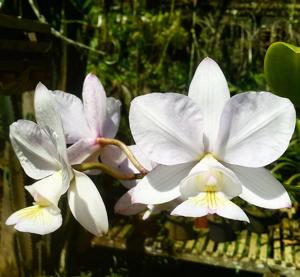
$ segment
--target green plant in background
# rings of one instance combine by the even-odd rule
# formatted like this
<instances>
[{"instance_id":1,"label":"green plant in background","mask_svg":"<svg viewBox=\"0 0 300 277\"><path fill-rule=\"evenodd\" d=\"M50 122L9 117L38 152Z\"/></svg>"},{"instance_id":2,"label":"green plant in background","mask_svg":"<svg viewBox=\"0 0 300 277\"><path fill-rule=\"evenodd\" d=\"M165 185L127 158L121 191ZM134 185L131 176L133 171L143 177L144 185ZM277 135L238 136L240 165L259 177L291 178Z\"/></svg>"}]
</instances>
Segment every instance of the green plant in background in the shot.
<instances>
[{"instance_id":1,"label":"green plant in background","mask_svg":"<svg viewBox=\"0 0 300 277\"><path fill-rule=\"evenodd\" d=\"M300 48L291 44L283 42L276 42L271 44L266 53L264 61L264 70L267 82L272 91L280 96L290 98L296 107L300 108ZM300 124L299 118L297 119L296 130L295 134L284 156L279 159L272 170L273 174L275 174L277 178L283 182L295 200L299 203L300 201L300 182L299 184L300 176L299 170L300 168Z\"/></svg>"},{"instance_id":2,"label":"green plant in background","mask_svg":"<svg viewBox=\"0 0 300 277\"><path fill-rule=\"evenodd\" d=\"M266 53L264 63L264 69L267 82L271 89L273 93L277 94L280 96L290 98L297 107L300 107L300 47L290 44L283 42L278 42L271 44Z\"/></svg>"}]
</instances>

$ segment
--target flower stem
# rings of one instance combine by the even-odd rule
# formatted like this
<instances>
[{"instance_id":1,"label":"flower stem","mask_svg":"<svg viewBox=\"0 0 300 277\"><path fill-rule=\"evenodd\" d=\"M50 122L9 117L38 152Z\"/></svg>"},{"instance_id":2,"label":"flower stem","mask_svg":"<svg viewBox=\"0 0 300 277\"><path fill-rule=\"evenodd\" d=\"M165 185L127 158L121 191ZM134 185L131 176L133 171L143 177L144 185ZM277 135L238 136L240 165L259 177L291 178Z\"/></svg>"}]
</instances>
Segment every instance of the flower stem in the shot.
<instances>
[{"instance_id":1,"label":"flower stem","mask_svg":"<svg viewBox=\"0 0 300 277\"><path fill-rule=\"evenodd\" d=\"M112 169L106 165L102 163L96 163L88 162L86 163L78 164L73 166L73 168L81 172L94 169L98 169L113 177L117 179L124 180L132 180L139 179L143 178L145 174L141 173L133 174L135 173L129 174L124 174L120 172L116 171Z\"/></svg>"},{"instance_id":2,"label":"flower stem","mask_svg":"<svg viewBox=\"0 0 300 277\"><path fill-rule=\"evenodd\" d=\"M114 145L120 148L136 168L137 169L139 170L142 175L146 175L148 172L138 161L135 157L131 150L122 142L116 139L100 137L96 139L97 143L101 145Z\"/></svg>"}]
</instances>

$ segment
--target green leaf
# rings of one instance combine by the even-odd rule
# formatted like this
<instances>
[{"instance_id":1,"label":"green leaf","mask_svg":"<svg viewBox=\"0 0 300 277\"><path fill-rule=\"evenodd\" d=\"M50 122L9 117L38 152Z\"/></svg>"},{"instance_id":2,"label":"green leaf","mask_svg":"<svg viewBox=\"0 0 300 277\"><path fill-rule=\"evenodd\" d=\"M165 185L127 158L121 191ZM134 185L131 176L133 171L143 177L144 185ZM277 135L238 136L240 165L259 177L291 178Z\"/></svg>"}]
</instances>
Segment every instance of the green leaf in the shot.
<instances>
[{"instance_id":1,"label":"green leaf","mask_svg":"<svg viewBox=\"0 0 300 277\"><path fill-rule=\"evenodd\" d=\"M266 53L264 63L264 70L267 82L270 87L272 92L280 96L289 98L296 106L300 107L300 47L295 46L287 43L281 42L278 42L271 44Z\"/></svg>"}]
</instances>

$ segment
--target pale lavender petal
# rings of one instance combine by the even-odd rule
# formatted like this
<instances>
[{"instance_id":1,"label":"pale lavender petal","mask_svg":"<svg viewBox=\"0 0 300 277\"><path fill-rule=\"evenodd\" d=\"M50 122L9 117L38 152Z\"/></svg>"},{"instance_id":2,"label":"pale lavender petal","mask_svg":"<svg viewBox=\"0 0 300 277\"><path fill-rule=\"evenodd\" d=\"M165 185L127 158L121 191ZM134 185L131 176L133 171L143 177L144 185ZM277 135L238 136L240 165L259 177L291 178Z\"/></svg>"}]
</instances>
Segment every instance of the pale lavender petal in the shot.
<instances>
[{"instance_id":1,"label":"pale lavender petal","mask_svg":"<svg viewBox=\"0 0 300 277\"><path fill-rule=\"evenodd\" d=\"M108 137L113 138L115 137L118 131L120 120L120 112L121 102L113 97L110 97L106 99L106 103L107 107L106 108L106 119L103 127L103 131L102 133L104 137Z\"/></svg>"},{"instance_id":2,"label":"pale lavender petal","mask_svg":"<svg viewBox=\"0 0 300 277\"><path fill-rule=\"evenodd\" d=\"M96 143L96 139L81 139L67 149L67 152L70 164L72 164L72 165L81 163L86 160L91 156L95 154L98 150L100 154L100 146Z\"/></svg>"},{"instance_id":3,"label":"pale lavender petal","mask_svg":"<svg viewBox=\"0 0 300 277\"><path fill-rule=\"evenodd\" d=\"M68 144L72 144L76 142L82 138L92 138L93 134L90 129L84 114L83 106L82 102L79 98L74 95L61 91L53 91L52 93L54 96L57 103L57 108L62 120L64 132L66 137L66 141Z\"/></svg>"},{"instance_id":4,"label":"pale lavender petal","mask_svg":"<svg viewBox=\"0 0 300 277\"><path fill-rule=\"evenodd\" d=\"M99 79L95 75L90 73L86 77L84 81L82 95L85 115L91 130L93 133L93 137L95 138L99 136L103 136L103 130L106 119L106 94L104 89Z\"/></svg>"},{"instance_id":5,"label":"pale lavender petal","mask_svg":"<svg viewBox=\"0 0 300 277\"><path fill-rule=\"evenodd\" d=\"M14 123L10 127L10 137L12 145L17 156L24 170L28 176L34 179L40 179L50 175L60 169L59 157L57 153L56 146L50 138L48 133L38 125L31 121L24 120L20 120Z\"/></svg>"}]
</instances>

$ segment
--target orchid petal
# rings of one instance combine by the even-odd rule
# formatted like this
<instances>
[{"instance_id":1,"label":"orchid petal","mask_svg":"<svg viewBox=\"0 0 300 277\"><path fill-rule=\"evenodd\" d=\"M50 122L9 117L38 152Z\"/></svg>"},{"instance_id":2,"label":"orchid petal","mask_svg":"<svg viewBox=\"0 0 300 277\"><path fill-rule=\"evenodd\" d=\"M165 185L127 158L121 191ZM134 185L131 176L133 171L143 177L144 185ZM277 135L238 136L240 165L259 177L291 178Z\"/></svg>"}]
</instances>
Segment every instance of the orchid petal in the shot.
<instances>
[{"instance_id":1,"label":"orchid petal","mask_svg":"<svg viewBox=\"0 0 300 277\"><path fill-rule=\"evenodd\" d=\"M232 219L245 221L250 222L247 216L242 209L232 202L226 198L226 196L221 192L211 192L207 193L203 192L198 195L194 197L191 197L175 208L171 213L171 215L178 215L192 217L200 217L204 216L208 214L213 214L215 213L223 217Z\"/></svg>"},{"instance_id":2,"label":"orchid petal","mask_svg":"<svg viewBox=\"0 0 300 277\"><path fill-rule=\"evenodd\" d=\"M198 66L195 73L190 85L189 90L188 96L194 100L201 108L203 116L205 149L207 152L211 152L216 140L218 132L218 128L221 114L226 103L229 99L230 95L227 83L223 73L220 68L216 62L209 58L205 58Z\"/></svg>"},{"instance_id":3,"label":"orchid petal","mask_svg":"<svg viewBox=\"0 0 300 277\"><path fill-rule=\"evenodd\" d=\"M205 192L208 186L213 186L217 191L221 191L225 193L228 198L232 198L239 195L242 191L242 184L235 174L228 168L224 166L211 156L209 154L193 167L188 176L181 181L180 186L180 191L182 196L186 199L192 196L195 196L201 191ZM210 184L210 182L214 182L214 184Z\"/></svg>"},{"instance_id":4,"label":"orchid petal","mask_svg":"<svg viewBox=\"0 0 300 277\"><path fill-rule=\"evenodd\" d=\"M68 198L69 206L73 215L80 224L86 229L94 235L99 236L107 232L108 228L108 220L105 206L100 194L95 185L90 178L83 173L74 170L75 174L75 180L71 184L70 188L68 192Z\"/></svg>"},{"instance_id":5,"label":"orchid petal","mask_svg":"<svg viewBox=\"0 0 300 277\"><path fill-rule=\"evenodd\" d=\"M196 201L196 197L192 197L190 198L179 205L171 212L171 215L176 216L196 217L201 217L206 215L209 213L208 208L206 205L201 205Z\"/></svg>"},{"instance_id":6,"label":"orchid petal","mask_svg":"<svg viewBox=\"0 0 300 277\"><path fill-rule=\"evenodd\" d=\"M66 137L66 142L71 145L82 138L93 137L92 133L89 128L89 126L85 117L82 101L74 95L61 91L51 91L54 96L57 104L57 109L61 117L63 125L64 132Z\"/></svg>"},{"instance_id":7,"label":"orchid petal","mask_svg":"<svg viewBox=\"0 0 300 277\"><path fill-rule=\"evenodd\" d=\"M159 204L167 202L179 197L180 195L179 184L183 178L185 178L194 165L196 163L192 162L188 163L170 166L160 165L157 166L141 180L133 190L132 197L132 203L155 204Z\"/></svg>"},{"instance_id":8,"label":"orchid petal","mask_svg":"<svg viewBox=\"0 0 300 277\"><path fill-rule=\"evenodd\" d=\"M217 194L219 199L217 200L223 204L220 204L220 205L216 211L216 213L220 216L227 218L236 220L245 221L249 223L249 219L247 215L245 213L239 206L227 199L225 195L223 193L219 192L215 194Z\"/></svg>"},{"instance_id":9,"label":"orchid petal","mask_svg":"<svg viewBox=\"0 0 300 277\"><path fill-rule=\"evenodd\" d=\"M110 97L106 99L106 119L104 123L102 134L104 137L108 137L113 138L115 137L119 128L120 118L120 112L121 102L113 97Z\"/></svg>"},{"instance_id":10,"label":"orchid petal","mask_svg":"<svg viewBox=\"0 0 300 277\"><path fill-rule=\"evenodd\" d=\"M103 130L106 118L106 94L104 89L99 79L95 75L90 73L86 77L84 81L82 95L85 115L91 131L93 132L93 137L103 136Z\"/></svg>"},{"instance_id":11,"label":"orchid petal","mask_svg":"<svg viewBox=\"0 0 300 277\"><path fill-rule=\"evenodd\" d=\"M203 151L202 132L202 116L200 108L189 98L183 95L172 93L153 93L137 97L131 102L129 118L131 131L136 143L150 159L158 163L166 165L173 165L197 160Z\"/></svg>"},{"instance_id":12,"label":"orchid petal","mask_svg":"<svg viewBox=\"0 0 300 277\"><path fill-rule=\"evenodd\" d=\"M277 209L282 208L291 207L291 201L287 192L280 182L275 179L269 171L264 168L250 168L227 164L230 169L235 172L236 176L239 178L243 185L242 193L238 196L246 201L254 205L264 208L273 209Z\"/></svg>"},{"instance_id":13,"label":"orchid petal","mask_svg":"<svg viewBox=\"0 0 300 277\"><path fill-rule=\"evenodd\" d=\"M68 188L63 186L63 180L61 171L59 171L49 176L40 180L29 186L25 186L25 188L32 196L37 204L40 204L46 202L47 205L51 205L49 203L54 206L57 206L59 200L61 196Z\"/></svg>"},{"instance_id":14,"label":"orchid petal","mask_svg":"<svg viewBox=\"0 0 300 277\"><path fill-rule=\"evenodd\" d=\"M231 98L224 109L220 123L220 128L218 144L215 152L221 160L233 164L250 167L262 167L274 161L284 153L287 148L295 127L295 110L292 103L288 99L279 97L267 92L255 93L252 92L239 94Z\"/></svg>"},{"instance_id":15,"label":"orchid petal","mask_svg":"<svg viewBox=\"0 0 300 277\"><path fill-rule=\"evenodd\" d=\"M13 148L23 168L27 175L34 179L39 179L43 178L52 174L56 171L60 169L60 166L57 155L56 147L53 143L49 138L49 134L43 129L32 121L23 120L19 120L10 126L10 137Z\"/></svg>"},{"instance_id":16,"label":"orchid petal","mask_svg":"<svg viewBox=\"0 0 300 277\"><path fill-rule=\"evenodd\" d=\"M19 231L24 232L28 232L43 235L53 232L61 226L62 222L62 217L60 211L55 208L54 210L51 206L43 206L35 205L20 210L12 214L6 221L6 225L15 225L14 228Z\"/></svg>"},{"instance_id":17,"label":"orchid petal","mask_svg":"<svg viewBox=\"0 0 300 277\"><path fill-rule=\"evenodd\" d=\"M58 112L56 108L56 102L54 97L52 93L41 83L39 83L36 88L34 102L36 119L37 123L42 127L47 126L54 130L57 136L59 151L62 155L65 155L66 149L66 145L62 123L61 119Z\"/></svg>"},{"instance_id":18,"label":"orchid petal","mask_svg":"<svg viewBox=\"0 0 300 277\"><path fill-rule=\"evenodd\" d=\"M145 204L135 203L137 204L132 204L131 197L132 199L132 190L130 190L122 196L116 203L114 207L114 209L115 213L125 215L134 215L144 211L148 208L147 207Z\"/></svg>"},{"instance_id":19,"label":"orchid petal","mask_svg":"<svg viewBox=\"0 0 300 277\"><path fill-rule=\"evenodd\" d=\"M71 165L82 163L88 159L98 151L99 151L100 154L100 146L97 144L95 139L81 139L67 149L68 158Z\"/></svg>"}]
</instances>

